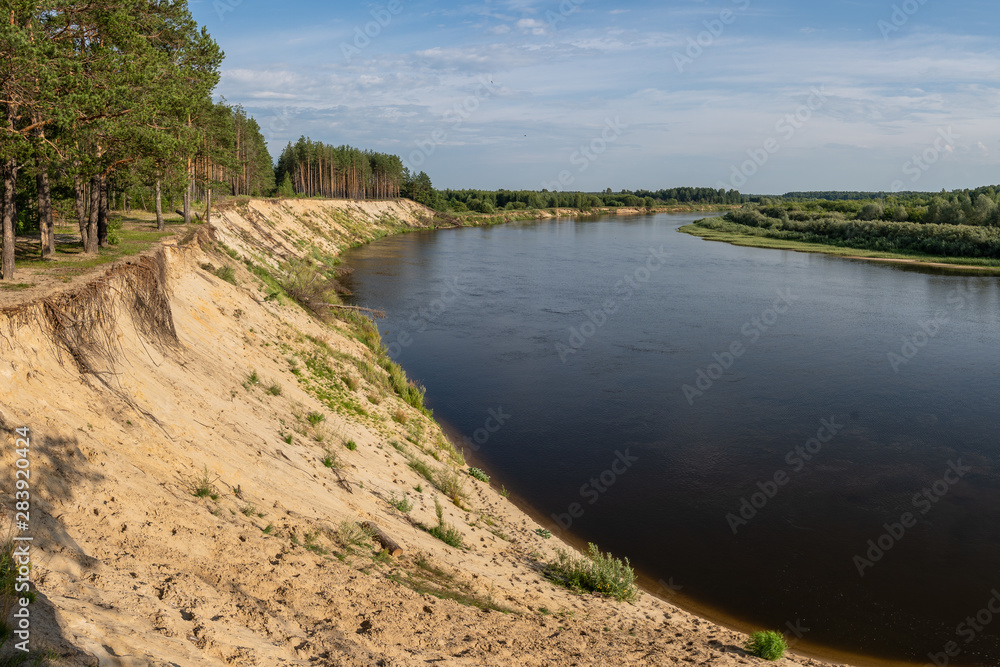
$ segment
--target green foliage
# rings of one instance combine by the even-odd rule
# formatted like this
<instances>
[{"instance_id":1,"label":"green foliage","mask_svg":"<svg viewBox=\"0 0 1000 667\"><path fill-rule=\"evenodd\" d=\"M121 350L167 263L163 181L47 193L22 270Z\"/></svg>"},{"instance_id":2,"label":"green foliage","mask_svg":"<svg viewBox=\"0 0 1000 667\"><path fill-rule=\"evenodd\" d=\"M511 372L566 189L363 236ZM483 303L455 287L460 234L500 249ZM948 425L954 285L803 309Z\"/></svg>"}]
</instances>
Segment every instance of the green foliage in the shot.
<instances>
[{"instance_id":1,"label":"green foliage","mask_svg":"<svg viewBox=\"0 0 1000 667\"><path fill-rule=\"evenodd\" d=\"M325 420L325 415L319 412L315 411L311 411L306 417L307 421L314 427Z\"/></svg>"},{"instance_id":2,"label":"green foliage","mask_svg":"<svg viewBox=\"0 0 1000 667\"><path fill-rule=\"evenodd\" d=\"M552 537L552 533L546 529L539 528L535 530L535 533L542 537L544 539L549 539Z\"/></svg>"},{"instance_id":3,"label":"green foliage","mask_svg":"<svg viewBox=\"0 0 1000 667\"><path fill-rule=\"evenodd\" d=\"M474 478L485 483L489 483L490 478L485 472L478 468L473 467L468 469L468 474Z\"/></svg>"},{"instance_id":4,"label":"green foliage","mask_svg":"<svg viewBox=\"0 0 1000 667\"><path fill-rule=\"evenodd\" d=\"M214 483L215 479L212 479L205 465L202 475L194 480L192 484L191 491L192 495L200 498L207 497L211 498L213 501L218 499L219 495Z\"/></svg>"},{"instance_id":5,"label":"green foliage","mask_svg":"<svg viewBox=\"0 0 1000 667\"><path fill-rule=\"evenodd\" d=\"M322 461L325 467L332 469L339 469L343 467L337 456L334 452L327 450L324 457Z\"/></svg>"},{"instance_id":6,"label":"green foliage","mask_svg":"<svg viewBox=\"0 0 1000 667\"><path fill-rule=\"evenodd\" d=\"M344 445L347 449L351 451L355 451L357 448L357 444L352 438L344 443Z\"/></svg>"},{"instance_id":7,"label":"green foliage","mask_svg":"<svg viewBox=\"0 0 1000 667\"><path fill-rule=\"evenodd\" d=\"M413 506L412 504L404 494L402 498L397 498L395 494L393 494L388 502L392 506L401 512L408 513L412 510Z\"/></svg>"},{"instance_id":8,"label":"green foliage","mask_svg":"<svg viewBox=\"0 0 1000 667\"><path fill-rule=\"evenodd\" d=\"M107 241L109 245L116 246L121 242L121 236L123 225L123 219L119 216L113 216L109 218L107 232Z\"/></svg>"},{"instance_id":9,"label":"green foliage","mask_svg":"<svg viewBox=\"0 0 1000 667\"><path fill-rule=\"evenodd\" d=\"M595 544L589 543L588 552L583 558L573 556L561 549L557 551L557 559L545 567L546 576L556 582L578 591L597 592L607 597L611 597L620 601L635 602L638 591L635 581L635 571L631 568L627 557L624 562L608 554L601 553Z\"/></svg>"},{"instance_id":10,"label":"green foliage","mask_svg":"<svg viewBox=\"0 0 1000 667\"><path fill-rule=\"evenodd\" d=\"M233 285L237 285L236 273L232 266L227 265L220 267L216 270L215 275L221 279Z\"/></svg>"},{"instance_id":11,"label":"green foliage","mask_svg":"<svg viewBox=\"0 0 1000 667\"><path fill-rule=\"evenodd\" d=\"M774 631L756 631L747 640L744 647L747 652L757 657L771 661L775 661L781 659L784 655L788 647L782 634Z\"/></svg>"},{"instance_id":12,"label":"green foliage","mask_svg":"<svg viewBox=\"0 0 1000 667\"><path fill-rule=\"evenodd\" d=\"M430 528L425 528L429 533L450 546L457 548L463 548L463 535L453 526L446 523L443 518L443 508L436 496L434 500L436 513L438 520L438 525Z\"/></svg>"}]
</instances>

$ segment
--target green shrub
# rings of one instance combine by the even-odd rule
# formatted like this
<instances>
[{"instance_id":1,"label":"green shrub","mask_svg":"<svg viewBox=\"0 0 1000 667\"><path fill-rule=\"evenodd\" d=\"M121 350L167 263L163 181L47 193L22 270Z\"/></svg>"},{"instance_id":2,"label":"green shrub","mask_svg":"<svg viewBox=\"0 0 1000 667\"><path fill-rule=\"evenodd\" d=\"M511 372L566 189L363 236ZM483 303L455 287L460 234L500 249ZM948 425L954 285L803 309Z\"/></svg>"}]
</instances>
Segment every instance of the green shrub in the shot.
<instances>
[{"instance_id":1,"label":"green shrub","mask_svg":"<svg viewBox=\"0 0 1000 667\"><path fill-rule=\"evenodd\" d=\"M215 275L219 278L234 285L237 285L236 274L234 269L231 266L225 265L216 270Z\"/></svg>"},{"instance_id":2,"label":"green shrub","mask_svg":"<svg viewBox=\"0 0 1000 667\"><path fill-rule=\"evenodd\" d=\"M485 472L478 468L473 467L468 470L469 475L478 480L489 484L490 478Z\"/></svg>"},{"instance_id":3,"label":"green shrub","mask_svg":"<svg viewBox=\"0 0 1000 667\"><path fill-rule=\"evenodd\" d=\"M332 469L340 469L342 466L336 454L328 450L325 452L325 456L322 460L325 467Z\"/></svg>"},{"instance_id":4,"label":"green shrub","mask_svg":"<svg viewBox=\"0 0 1000 667\"><path fill-rule=\"evenodd\" d=\"M412 510L413 506L404 493L403 498L397 498L395 494L393 494L389 501L389 504L401 512L408 513Z\"/></svg>"},{"instance_id":5,"label":"green shrub","mask_svg":"<svg viewBox=\"0 0 1000 667\"><path fill-rule=\"evenodd\" d=\"M744 646L745 650L751 654L757 657L772 661L781 659L788 647L782 634L774 631L756 631L747 640Z\"/></svg>"},{"instance_id":6,"label":"green shrub","mask_svg":"<svg viewBox=\"0 0 1000 667\"><path fill-rule=\"evenodd\" d=\"M608 554L601 553L595 544L590 543L588 553L582 558L571 555L561 549L557 551L557 560L546 566L545 573L551 579L571 589L579 591L597 592L607 597L612 597L620 601L634 602L638 591L635 581L635 573L626 557L624 562Z\"/></svg>"},{"instance_id":7,"label":"green shrub","mask_svg":"<svg viewBox=\"0 0 1000 667\"><path fill-rule=\"evenodd\" d=\"M351 439L344 443L344 445L347 449L351 451L355 451L357 449L357 445L355 441Z\"/></svg>"},{"instance_id":8,"label":"green shrub","mask_svg":"<svg viewBox=\"0 0 1000 667\"><path fill-rule=\"evenodd\" d=\"M436 537L450 546L457 548L463 548L463 536L455 527L445 523L443 517L443 508L436 496L434 500L436 513L438 520L438 525L427 529L428 533Z\"/></svg>"}]
</instances>

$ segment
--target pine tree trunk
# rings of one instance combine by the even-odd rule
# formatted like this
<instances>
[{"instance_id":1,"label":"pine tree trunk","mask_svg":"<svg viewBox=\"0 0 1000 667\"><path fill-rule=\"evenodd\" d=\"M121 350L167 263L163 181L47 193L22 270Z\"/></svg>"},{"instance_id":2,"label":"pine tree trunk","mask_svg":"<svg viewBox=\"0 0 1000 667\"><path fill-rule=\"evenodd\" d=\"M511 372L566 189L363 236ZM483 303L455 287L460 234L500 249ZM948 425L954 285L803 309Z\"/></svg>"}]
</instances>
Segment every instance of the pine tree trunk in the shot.
<instances>
[{"instance_id":1,"label":"pine tree trunk","mask_svg":"<svg viewBox=\"0 0 1000 667\"><path fill-rule=\"evenodd\" d=\"M207 203L205 215L205 220L206 224L210 224L211 220L212 191L210 187L207 192Z\"/></svg>"},{"instance_id":2,"label":"pine tree trunk","mask_svg":"<svg viewBox=\"0 0 1000 667\"><path fill-rule=\"evenodd\" d=\"M131 215L131 197L127 193L124 197L124 205L125 213Z\"/></svg>"},{"instance_id":3,"label":"pine tree trunk","mask_svg":"<svg viewBox=\"0 0 1000 667\"><path fill-rule=\"evenodd\" d=\"M55 240L50 185L47 169L47 165L40 167L36 177L37 185L39 223L41 250L42 259L54 256L55 250Z\"/></svg>"},{"instance_id":4,"label":"pine tree trunk","mask_svg":"<svg viewBox=\"0 0 1000 667\"><path fill-rule=\"evenodd\" d=\"M158 178L155 183L155 205L157 229L162 232L165 228L164 220L162 210L162 201L161 182Z\"/></svg>"},{"instance_id":5,"label":"pine tree trunk","mask_svg":"<svg viewBox=\"0 0 1000 667\"><path fill-rule=\"evenodd\" d=\"M85 237L87 254L98 254L98 214L100 206L101 176L95 176L91 178L90 189L90 208L87 232Z\"/></svg>"},{"instance_id":6,"label":"pine tree trunk","mask_svg":"<svg viewBox=\"0 0 1000 667\"><path fill-rule=\"evenodd\" d=\"M98 242L101 248L106 248L109 246L107 236L108 231L109 199L109 191L108 181L106 176L100 176L100 186L99 207L97 225Z\"/></svg>"},{"instance_id":7,"label":"pine tree trunk","mask_svg":"<svg viewBox=\"0 0 1000 667\"><path fill-rule=\"evenodd\" d=\"M187 225L191 223L191 197L192 181L189 179L184 195L183 206L183 210L184 224Z\"/></svg>"},{"instance_id":8,"label":"pine tree trunk","mask_svg":"<svg viewBox=\"0 0 1000 667\"><path fill-rule=\"evenodd\" d=\"M0 205L3 239L1 268L2 268L2 280L12 280L14 276L15 262L15 211L14 204L17 164L13 158L9 158L2 167L3 177L2 205Z\"/></svg>"},{"instance_id":9,"label":"pine tree trunk","mask_svg":"<svg viewBox=\"0 0 1000 667\"><path fill-rule=\"evenodd\" d=\"M74 177L75 203L75 207L78 224L82 242L82 246L86 249L87 245L86 196L84 182L80 174Z\"/></svg>"}]
</instances>

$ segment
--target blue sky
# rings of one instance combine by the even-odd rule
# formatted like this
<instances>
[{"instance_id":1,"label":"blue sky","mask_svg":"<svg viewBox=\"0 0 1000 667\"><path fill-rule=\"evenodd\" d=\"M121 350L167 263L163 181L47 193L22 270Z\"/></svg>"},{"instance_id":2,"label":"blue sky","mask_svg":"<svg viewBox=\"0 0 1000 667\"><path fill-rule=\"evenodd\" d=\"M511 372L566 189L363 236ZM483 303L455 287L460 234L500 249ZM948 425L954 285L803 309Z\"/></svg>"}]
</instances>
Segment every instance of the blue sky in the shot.
<instances>
[{"instance_id":1,"label":"blue sky","mask_svg":"<svg viewBox=\"0 0 1000 667\"><path fill-rule=\"evenodd\" d=\"M920 0L793 2L789 0L690 0L664 3L587 0L539 0L322 2L311 0L190 0L192 12L227 52L218 93L258 118L275 158L285 144L305 135L320 141L396 153L415 171L426 170L437 188L612 190L685 186L735 187L748 193L781 193L793 190L941 190L1000 183L1000 52L995 44L1000 24L993 2Z\"/></svg>"}]
</instances>

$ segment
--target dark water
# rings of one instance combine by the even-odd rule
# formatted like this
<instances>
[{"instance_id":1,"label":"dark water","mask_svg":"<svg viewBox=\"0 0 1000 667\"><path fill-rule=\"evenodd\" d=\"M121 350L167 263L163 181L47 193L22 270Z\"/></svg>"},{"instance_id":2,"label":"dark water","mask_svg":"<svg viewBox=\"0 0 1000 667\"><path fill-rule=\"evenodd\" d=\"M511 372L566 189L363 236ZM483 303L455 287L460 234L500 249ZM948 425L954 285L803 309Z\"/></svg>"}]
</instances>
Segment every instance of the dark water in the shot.
<instances>
[{"instance_id":1,"label":"dark water","mask_svg":"<svg viewBox=\"0 0 1000 667\"><path fill-rule=\"evenodd\" d=\"M653 580L673 584L658 593L715 610L748 626L799 630L805 644L900 660L976 665L1000 665L1000 614L988 610L995 590L1000 591L1000 499L998 403L1000 396L1000 294L998 279L916 271L891 265L712 243L674 231L697 216L663 216L551 222L419 233L385 239L347 254L356 301L390 313L379 325L385 342L410 375L425 385L433 412L467 436L477 462L546 517L554 533L568 527L575 536L624 557ZM1000 613L1000 592L991 606Z\"/></svg>"}]
</instances>

